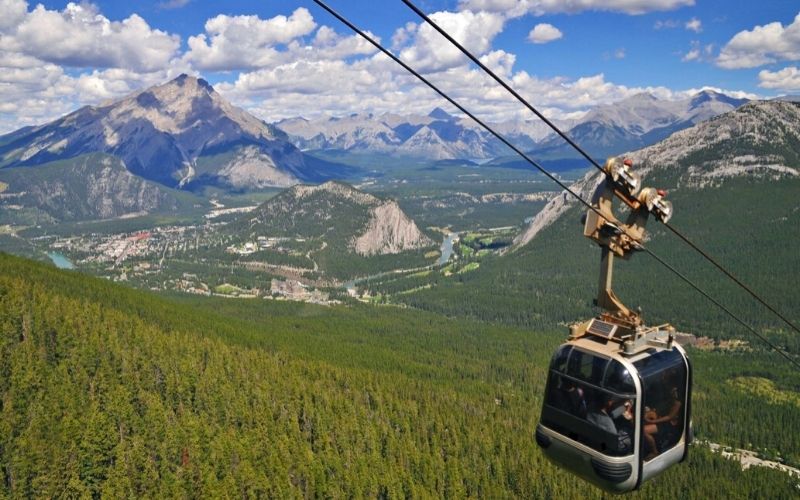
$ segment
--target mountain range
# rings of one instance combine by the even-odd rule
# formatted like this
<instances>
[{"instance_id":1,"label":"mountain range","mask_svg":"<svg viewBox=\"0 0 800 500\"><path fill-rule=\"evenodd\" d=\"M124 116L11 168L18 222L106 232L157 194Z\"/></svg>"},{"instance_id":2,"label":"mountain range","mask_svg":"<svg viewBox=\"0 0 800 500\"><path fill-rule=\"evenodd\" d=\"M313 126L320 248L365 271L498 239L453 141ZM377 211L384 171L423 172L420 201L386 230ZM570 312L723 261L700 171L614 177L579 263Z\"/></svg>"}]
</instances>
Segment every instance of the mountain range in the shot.
<instances>
[{"instance_id":1,"label":"mountain range","mask_svg":"<svg viewBox=\"0 0 800 500\"><path fill-rule=\"evenodd\" d=\"M470 120L452 115L437 107L427 115L373 114L354 114L344 117L322 117L314 119L294 118L276 122L275 126L287 133L290 140L300 149L342 150L355 153L381 153L436 160L457 159L486 159L509 153L508 148L490 134ZM496 129L523 147L530 148L549 134L549 128L539 120L513 121L493 124ZM562 126L569 122L557 122Z\"/></svg>"},{"instance_id":2,"label":"mountain range","mask_svg":"<svg viewBox=\"0 0 800 500\"><path fill-rule=\"evenodd\" d=\"M713 117L734 110L749 101L745 99L738 99L706 89L690 97L679 100L661 100L649 93L641 93L613 104L599 106L591 110L568 131L568 135L584 149L598 159L642 148L656 143L668 137L675 132L682 130ZM575 151L560 138L551 137L534 147L533 154L541 158L577 158Z\"/></svg>"},{"instance_id":3,"label":"mountain range","mask_svg":"<svg viewBox=\"0 0 800 500\"><path fill-rule=\"evenodd\" d=\"M673 190L699 190L718 187L727 179L740 177L777 179L786 178L800 178L800 102L775 101L754 101L735 110L676 133L661 142L626 155L636 166L636 170L649 181L663 182ZM565 192L549 201L543 210L537 214L516 241L517 248L529 242L546 227L552 224L578 202ZM570 187L585 199L589 199L603 176L599 171L593 170Z\"/></svg>"},{"instance_id":4,"label":"mountain range","mask_svg":"<svg viewBox=\"0 0 800 500\"><path fill-rule=\"evenodd\" d=\"M160 212L175 212L202 201L186 193L202 194L209 188L230 193L356 177L359 169L320 159L302 150L316 149L412 157L443 161L455 159L493 160L492 164L512 167L519 163L497 139L465 118L454 116L439 108L426 115L372 114L310 120L299 118L269 124L230 104L204 79L182 75L169 82L136 92L119 100L81 108L48 124L24 128L0 137L0 182L7 185L3 200L13 200L12 207L35 210L37 221L100 219ZM741 106L744 101L706 90L682 101L664 101L643 93L614 104L598 107L577 122L555 121L590 152L603 156L652 144L675 131ZM520 147L531 150L534 157L552 161L576 157L574 153L565 149L540 120L497 122L494 127Z\"/></svg>"},{"instance_id":5,"label":"mountain range","mask_svg":"<svg viewBox=\"0 0 800 500\"><path fill-rule=\"evenodd\" d=\"M477 159L484 160L500 157L495 163L518 162L517 157L509 158L510 151L502 143L471 120L455 116L437 108L427 115L369 114L354 114L346 117L296 118L279 121L274 125L287 133L290 140L301 149L343 150L355 153L379 153L435 159ZM706 89L682 100L664 100L647 93L641 93L615 103L596 107L579 120L553 120L555 124L594 156L603 157L653 144L675 132L736 108L748 101L731 97ZM550 160L578 158L576 154L539 119L526 121L507 121L490 124L500 133L521 149L530 151L536 157Z\"/></svg>"}]
</instances>

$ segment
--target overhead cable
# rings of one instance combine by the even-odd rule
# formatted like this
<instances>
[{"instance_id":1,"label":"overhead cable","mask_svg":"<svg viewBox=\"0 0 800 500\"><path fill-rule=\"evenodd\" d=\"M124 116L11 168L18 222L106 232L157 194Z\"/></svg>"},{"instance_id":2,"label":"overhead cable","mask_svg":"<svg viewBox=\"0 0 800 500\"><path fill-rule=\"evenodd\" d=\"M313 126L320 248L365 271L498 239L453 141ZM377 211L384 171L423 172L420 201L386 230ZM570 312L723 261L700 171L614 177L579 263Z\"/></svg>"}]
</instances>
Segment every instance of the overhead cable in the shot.
<instances>
[{"instance_id":1,"label":"overhead cable","mask_svg":"<svg viewBox=\"0 0 800 500\"><path fill-rule=\"evenodd\" d=\"M567 192L588 208L602 217L603 215L593 206L573 190L522 151L502 135L484 122L415 70L370 36L328 5L322 0L312 0L346 26L410 73L491 134ZM640 244L639 248L655 258L660 263L679 277L702 295L710 300L735 320L746 327L769 346L799 368L800 364L761 335L727 308L713 298L705 291L651 250ZM622 231L624 228L616 228Z\"/></svg>"},{"instance_id":2,"label":"overhead cable","mask_svg":"<svg viewBox=\"0 0 800 500\"><path fill-rule=\"evenodd\" d=\"M421 10L410 0L402 0L407 6L429 25L445 38L488 75L492 78L528 109L544 122L596 168L607 175L602 166L556 125L548 119L493 71ZM800 328L794 323L763 299L754 291L719 263L707 252L703 250L669 222L662 222L670 231L687 244L715 267L796 332L800 334Z\"/></svg>"}]
</instances>

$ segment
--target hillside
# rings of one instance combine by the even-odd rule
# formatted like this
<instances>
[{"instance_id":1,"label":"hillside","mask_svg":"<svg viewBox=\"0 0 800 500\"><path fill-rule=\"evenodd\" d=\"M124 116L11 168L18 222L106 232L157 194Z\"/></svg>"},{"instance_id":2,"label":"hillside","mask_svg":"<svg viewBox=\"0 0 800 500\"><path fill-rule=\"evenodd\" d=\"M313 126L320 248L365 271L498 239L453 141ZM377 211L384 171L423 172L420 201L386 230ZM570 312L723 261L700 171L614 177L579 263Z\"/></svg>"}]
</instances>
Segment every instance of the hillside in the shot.
<instances>
[{"instance_id":1,"label":"hillside","mask_svg":"<svg viewBox=\"0 0 800 500\"><path fill-rule=\"evenodd\" d=\"M561 335L540 334L392 309L326 308L268 302L177 298L166 299L0 254L0 431L0 495L13 497L71 495L124 497L240 494L246 496L459 496L547 498L558 497L601 498L599 491L553 468L541 455L531 436L538 414L546 364ZM698 498L721 494L729 498L789 497L794 486L782 472L758 468L742 472L737 464L695 447L688 464L672 471L632 498L673 498L689 487ZM707 398L696 420L706 436L735 445L741 438L757 446L770 445L757 430L781 418L786 434L778 448L789 454L797 451L787 404L767 405L756 415L761 395L743 405L744 393L730 390L721 380L701 377L697 381ZM702 366L728 369L719 355L704 354ZM740 420L740 436L734 436L724 424L733 416ZM763 362L743 357L742 369L763 370Z\"/></svg>"},{"instance_id":2,"label":"hillside","mask_svg":"<svg viewBox=\"0 0 800 500\"><path fill-rule=\"evenodd\" d=\"M658 144L630 155L638 171L645 174L645 183L666 189L675 207L673 224L796 322L798 294L796 284L800 276L800 258L794 249L800 244L798 197L800 186L797 146L800 135L800 114L797 104L759 101L681 132ZM583 237L579 220L584 211L563 194L557 196L532 222L519 250L505 256L486 260L477 271L460 276L458 281L439 279L433 288L395 297L398 301L423 309L538 327L568 323L592 314L591 300L595 297L599 254L597 247ZM642 305L645 319L652 323L671 321L679 330L717 337L747 337L747 333L646 255L637 255L628 262L621 262L615 268L615 289L623 301L631 306ZM648 246L779 343L800 354L798 338L785 332L782 325L656 222L651 222ZM595 173L591 173L575 187L586 195L591 194Z\"/></svg>"},{"instance_id":3,"label":"hillside","mask_svg":"<svg viewBox=\"0 0 800 500\"><path fill-rule=\"evenodd\" d=\"M402 211L394 200L385 201L340 182L329 182L316 186L295 186L263 204L252 215L247 217L250 231L274 234L281 236L294 235L305 237L324 237L331 245L335 245L337 240L345 240L349 249L361 255L390 254L427 247L433 244Z\"/></svg>"},{"instance_id":4,"label":"hillside","mask_svg":"<svg viewBox=\"0 0 800 500\"><path fill-rule=\"evenodd\" d=\"M35 207L39 212L38 222L95 219L103 219L151 213L173 213L194 201L191 194L177 191L137 176L129 172L122 161L115 157L99 153L89 153L69 159L56 161L33 168L22 167L0 169L0 176L13 190L0 199L0 208L7 212L5 222L25 222L24 211Z\"/></svg>"},{"instance_id":5,"label":"hillside","mask_svg":"<svg viewBox=\"0 0 800 500\"><path fill-rule=\"evenodd\" d=\"M348 278L401 267L415 267L427 263L422 254L434 248L435 242L417 227L416 223L406 215L394 200L384 200L343 183L330 181L317 186L300 185L289 188L229 225L224 232L239 242L255 242L267 239L280 242L281 247L292 253L304 253L316 263L314 269L338 278Z\"/></svg>"},{"instance_id":6,"label":"hillside","mask_svg":"<svg viewBox=\"0 0 800 500\"><path fill-rule=\"evenodd\" d=\"M782 180L800 177L800 105L780 101L752 102L737 110L675 134L655 145L624 155L633 161L638 172L649 182L659 182L659 186L668 187L674 192L679 189L695 192L722 187L726 180L741 178ZM553 199L534 219L517 241L517 246L526 244L543 228L554 222L569 208L578 204L575 198L564 193ZM571 187L588 200L602 175L594 169Z\"/></svg>"}]
</instances>

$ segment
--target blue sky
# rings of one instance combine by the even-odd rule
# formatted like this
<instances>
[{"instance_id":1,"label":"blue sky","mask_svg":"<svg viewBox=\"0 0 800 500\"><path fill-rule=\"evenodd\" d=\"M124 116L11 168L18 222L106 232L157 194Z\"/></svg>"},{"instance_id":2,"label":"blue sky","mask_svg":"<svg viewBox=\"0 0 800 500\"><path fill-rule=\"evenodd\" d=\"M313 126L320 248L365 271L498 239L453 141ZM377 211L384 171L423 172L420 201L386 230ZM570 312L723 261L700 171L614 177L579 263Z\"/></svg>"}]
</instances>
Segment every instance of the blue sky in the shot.
<instances>
[{"instance_id":1,"label":"blue sky","mask_svg":"<svg viewBox=\"0 0 800 500\"><path fill-rule=\"evenodd\" d=\"M383 59L311 1L181 1L68 3L50 0L39 5L21 0L0 0L0 132L48 120L85 104L95 104L187 72L205 77L226 97L265 119L359 112L425 112L441 102ZM706 87L758 98L800 92L800 5L797 1L693 0L419 0L417 4L446 26L551 116L562 118L578 115L596 104L612 102L645 90L672 100ZM328 0L332 6L369 31L479 113L493 119L522 118L526 115L434 33L419 25L419 19L399 0L348 1Z\"/></svg>"}]
</instances>

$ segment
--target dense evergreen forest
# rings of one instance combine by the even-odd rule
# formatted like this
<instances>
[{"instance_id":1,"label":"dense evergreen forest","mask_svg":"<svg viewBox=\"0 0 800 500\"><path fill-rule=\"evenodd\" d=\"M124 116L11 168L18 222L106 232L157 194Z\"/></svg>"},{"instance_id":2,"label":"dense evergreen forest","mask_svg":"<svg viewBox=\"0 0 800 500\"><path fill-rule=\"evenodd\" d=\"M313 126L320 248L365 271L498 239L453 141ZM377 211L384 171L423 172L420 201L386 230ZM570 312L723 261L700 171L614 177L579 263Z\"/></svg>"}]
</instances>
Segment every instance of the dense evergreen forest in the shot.
<instances>
[{"instance_id":1,"label":"dense evergreen forest","mask_svg":"<svg viewBox=\"0 0 800 500\"><path fill-rule=\"evenodd\" d=\"M528 244L511 254L484 260L477 271L458 275L457 279L434 279L433 286L414 293L396 296L395 300L414 307L446 314L540 329L554 328L593 315L592 298L596 297L600 249L583 236L580 220L584 210L575 206ZM800 320L800 311L797 307L797 284L800 279L800 228L800 207L797 202L800 179L727 179L723 189L694 190L681 188L669 196L675 207L675 215L671 223L797 324ZM641 253L627 261L617 260L614 273L614 289L623 302L633 308L641 305L645 320L651 324L670 322L680 331L716 338L740 337L759 344L746 330L649 256ZM786 326L660 224L652 220L648 226L648 247L777 343L795 354L800 354L800 335L788 334ZM397 282L376 288L376 292L391 292L397 289L420 287L416 282L406 284ZM654 176L646 182L673 190L678 180Z\"/></svg>"},{"instance_id":2,"label":"dense evergreen forest","mask_svg":"<svg viewBox=\"0 0 800 500\"><path fill-rule=\"evenodd\" d=\"M233 300L158 296L117 286L97 279L0 254L0 497L345 497L601 498L600 491L556 469L544 459L533 440L548 359L564 334L509 327L390 307L323 307L258 300ZM766 449L795 461L800 457L800 423L797 418L800 376L759 353L692 352L697 384L694 420L699 437L724 444ZM697 444L688 462L644 487L634 498L790 498L796 496L800 480L774 470L754 467L746 471Z\"/></svg>"}]
</instances>

